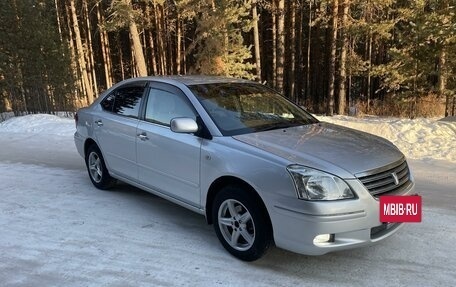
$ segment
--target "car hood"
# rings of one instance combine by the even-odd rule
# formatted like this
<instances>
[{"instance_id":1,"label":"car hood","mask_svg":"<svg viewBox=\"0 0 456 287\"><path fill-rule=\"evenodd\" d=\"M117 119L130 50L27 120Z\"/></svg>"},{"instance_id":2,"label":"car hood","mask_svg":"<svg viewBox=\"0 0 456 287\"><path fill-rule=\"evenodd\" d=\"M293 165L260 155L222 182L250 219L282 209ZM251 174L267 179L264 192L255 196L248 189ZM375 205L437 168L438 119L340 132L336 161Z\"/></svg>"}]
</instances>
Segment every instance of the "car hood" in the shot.
<instances>
[{"instance_id":1,"label":"car hood","mask_svg":"<svg viewBox=\"0 0 456 287\"><path fill-rule=\"evenodd\" d=\"M397 161L401 159L403 155L392 143L383 138L359 131L336 125L327 123L319 123L315 124L240 135L232 137L237 140L286 159L293 163L300 164L311 167L324 170L341 176L347 177L345 172L341 175L340 168L349 173L351 177L355 174L379 168Z\"/></svg>"}]
</instances>

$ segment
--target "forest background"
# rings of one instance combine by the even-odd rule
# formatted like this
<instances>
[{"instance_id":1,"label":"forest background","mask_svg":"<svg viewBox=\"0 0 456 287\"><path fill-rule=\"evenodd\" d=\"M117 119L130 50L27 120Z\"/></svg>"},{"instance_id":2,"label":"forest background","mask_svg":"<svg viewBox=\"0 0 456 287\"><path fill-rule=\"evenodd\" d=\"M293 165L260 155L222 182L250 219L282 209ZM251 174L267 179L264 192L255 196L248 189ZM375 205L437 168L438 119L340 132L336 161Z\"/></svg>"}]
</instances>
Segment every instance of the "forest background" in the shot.
<instances>
[{"instance_id":1,"label":"forest background","mask_svg":"<svg viewBox=\"0 0 456 287\"><path fill-rule=\"evenodd\" d=\"M200 0L1 0L0 5L0 112L28 113L70 111L89 104L105 89L126 78L149 75L196 74L223 75L251 79L272 87L293 101L318 114L371 114L409 117L454 115L456 96L456 0Z\"/></svg>"}]
</instances>

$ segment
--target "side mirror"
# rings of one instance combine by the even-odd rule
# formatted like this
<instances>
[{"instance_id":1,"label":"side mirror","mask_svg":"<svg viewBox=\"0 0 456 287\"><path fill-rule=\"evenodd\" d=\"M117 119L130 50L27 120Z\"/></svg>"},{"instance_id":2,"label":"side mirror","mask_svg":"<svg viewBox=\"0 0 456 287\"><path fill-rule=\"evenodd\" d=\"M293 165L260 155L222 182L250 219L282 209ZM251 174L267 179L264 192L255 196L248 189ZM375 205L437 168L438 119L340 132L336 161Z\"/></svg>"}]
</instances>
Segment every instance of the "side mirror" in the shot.
<instances>
[{"instance_id":1,"label":"side mirror","mask_svg":"<svg viewBox=\"0 0 456 287\"><path fill-rule=\"evenodd\" d=\"M199 129L197 124L195 120L190 118L173 118L170 123L171 132L172 131L178 133L196 133Z\"/></svg>"}]
</instances>

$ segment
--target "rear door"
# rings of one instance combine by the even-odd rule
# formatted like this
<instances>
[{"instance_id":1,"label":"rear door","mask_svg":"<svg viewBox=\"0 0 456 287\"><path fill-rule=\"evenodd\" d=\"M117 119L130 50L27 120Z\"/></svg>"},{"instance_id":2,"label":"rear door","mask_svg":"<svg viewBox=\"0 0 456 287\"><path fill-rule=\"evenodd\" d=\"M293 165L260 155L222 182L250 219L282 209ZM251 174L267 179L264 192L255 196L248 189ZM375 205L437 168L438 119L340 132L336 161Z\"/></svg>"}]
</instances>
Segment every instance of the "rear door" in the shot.
<instances>
[{"instance_id":1,"label":"rear door","mask_svg":"<svg viewBox=\"0 0 456 287\"><path fill-rule=\"evenodd\" d=\"M136 141L139 112L146 84L145 82L138 82L120 87L107 96L101 103L102 111L95 116L94 121L94 128L95 134L109 171L133 180L137 180L138 176L136 161Z\"/></svg>"},{"instance_id":2,"label":"rear door","mask_svg":"<svg viewBox=\"0 0 456 287\"><path fill-rule=\"evenodd\" d=\"M179 134L170 130L170 120L177 117L188 117L196 119L196 112L184 93L179 89L171 85L162 83L150 83L147 98L144 121L140 121L137 131L138 135L136 140L137 146L137 157L139 181L144 185L194 206L198 207L200 203L200 152L202 139L192 134Z\"/></svg>"}]
</instances>

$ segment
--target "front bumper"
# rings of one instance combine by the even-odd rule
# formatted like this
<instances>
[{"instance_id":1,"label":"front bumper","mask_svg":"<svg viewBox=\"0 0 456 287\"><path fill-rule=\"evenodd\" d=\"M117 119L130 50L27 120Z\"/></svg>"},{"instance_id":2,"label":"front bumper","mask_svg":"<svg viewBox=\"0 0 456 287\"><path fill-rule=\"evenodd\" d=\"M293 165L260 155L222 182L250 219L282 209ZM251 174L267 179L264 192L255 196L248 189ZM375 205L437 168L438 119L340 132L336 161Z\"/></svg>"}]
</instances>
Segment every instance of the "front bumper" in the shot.
<instances>
[{"instance_id":1,"label":"front bumper","mask_svg":"<svg viewBox=\"0 0 456 287\"><path fill-rule=\"evenodd\" d=\"M382 241L393 234L403 226L403 224L384 224L379 221L379 203L364 187L358 180L348 180L347 182L358 195L358 199L321 202L314 202L291 199L276 199L276 203L270 213L274 231L274 238L276 246L297 253L309 255L321 255L330 252L366 246ZM323 234L331 234L331 242L318 243L313 241L315 237ZM400 194L409 196L413 191L414 185L413 183Z\"/></svg>"}]
</instances>

